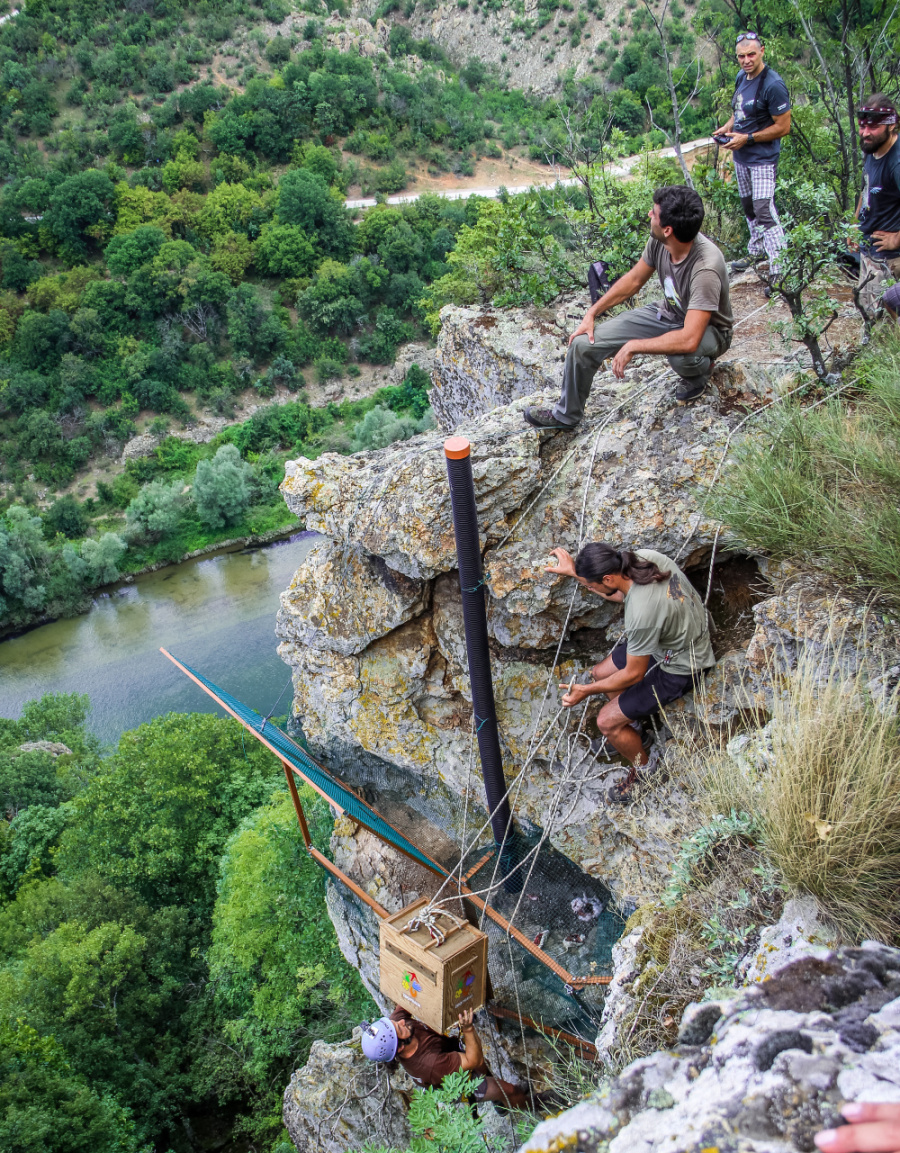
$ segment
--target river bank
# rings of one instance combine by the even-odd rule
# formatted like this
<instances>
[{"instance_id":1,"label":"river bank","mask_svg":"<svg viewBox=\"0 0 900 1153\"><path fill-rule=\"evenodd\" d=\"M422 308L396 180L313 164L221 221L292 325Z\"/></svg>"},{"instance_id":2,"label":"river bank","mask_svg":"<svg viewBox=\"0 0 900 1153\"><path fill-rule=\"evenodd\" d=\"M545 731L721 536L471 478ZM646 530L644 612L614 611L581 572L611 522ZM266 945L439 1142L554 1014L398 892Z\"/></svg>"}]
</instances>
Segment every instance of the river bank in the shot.
<instances>
[{"instance_id":1,"label":"river bank","mask_svg":"<svg viewBox=\"0 0 900 1153\"><path fill-rule=\"evenodd\" d=\"M93 708L88 727L106 744L114 743L123 732L166 712L216 712L216 705L158 652L164 646L265 715L276 705L276 716L287 712L290 706L289 671L277 656L274 623L280 596L318 536L302 531L266 544L239 545L132 577L97 594L88 614L57 620L0 641L0 716L17 717L24 702L50 692L86 692Z\"/></svg>"},{"instance_id":2,"label":"river bank","mask_svg":"<svg viewBox=\"0 0 900 1153\"><path fill-rule=\"evenodd\" d=\"M199 558L222 554L248 548L261 548L278 541L287 539L301 531L301 521L292 519L290 524L257 534L253 534L216 541L185 553L176 559L152 562L123 573L117 580L85 592L84 597L74 606L74 610L63 613L42 613L23 626L0 627L0 642L22 636L32 630L61 620L70 619L88 613L99 597L111 594L124 585L132 584L141 576L177 566Z\"/></svg>"}]
</instances>

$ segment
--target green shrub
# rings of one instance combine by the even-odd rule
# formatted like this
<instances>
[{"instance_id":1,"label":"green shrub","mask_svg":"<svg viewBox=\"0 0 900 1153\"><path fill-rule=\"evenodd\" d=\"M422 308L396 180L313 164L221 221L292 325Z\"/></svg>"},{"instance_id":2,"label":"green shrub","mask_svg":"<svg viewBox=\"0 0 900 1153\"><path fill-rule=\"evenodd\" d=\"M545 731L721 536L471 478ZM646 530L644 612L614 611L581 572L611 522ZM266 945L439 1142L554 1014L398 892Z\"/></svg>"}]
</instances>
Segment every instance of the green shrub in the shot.
<instances>
[{"instance_id":1,"label":"green shrub","mask_svg":"<svg viewBox=\"0 0 900 1153\"><path fill-rule=\"evenodd\" d=\"M430 410L418 421L406 416L398 416L382 405L375 405L353 429L352 448L354 452L382 448L396 441L408 439L420 432L425 431L433 426Z\"/></svg>"},{"instance_id":2,"label":"green shrub","mask_svg":"<svg viewBox=\"0 0 900 1153\"><path fill-rule=\"evenodd\" d=\"M732 462L709 497L709 507L748 545L766 550L776 559L801 561L804 565L819 568L850 586L900 603L900 342L892 330L884 331L856 367L859 391L852 400L836 397L809 410L796 398L772 407L770 414L758 423L755 433L735 446Z\"/></svg>"},{"instance_id":3,"label":"green shrub","mask_svg":"<svg viewBox=\"0 0 900 1153\"><path fill-rule=\"evenodd\" d=\"M238 450L232 443L220 446L212 460L201 460L197 466L192 491L194 503L201 522L210 528L216 529L238 521L250 503L250 478L252 471L249 465L242 461Z\"/></svg>"}]
</instances>

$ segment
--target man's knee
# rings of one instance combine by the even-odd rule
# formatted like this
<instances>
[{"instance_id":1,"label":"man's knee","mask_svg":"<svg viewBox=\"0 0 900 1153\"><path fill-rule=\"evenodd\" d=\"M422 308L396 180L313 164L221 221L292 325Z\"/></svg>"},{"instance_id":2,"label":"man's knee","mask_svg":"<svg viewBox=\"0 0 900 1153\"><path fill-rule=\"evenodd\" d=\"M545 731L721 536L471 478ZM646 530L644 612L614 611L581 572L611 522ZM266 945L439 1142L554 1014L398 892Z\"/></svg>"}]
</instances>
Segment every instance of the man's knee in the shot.
<instances>
[{"instance_id":1,"label":"man's knee","mask_svg":"<svg viewBox=\"0 0 900 1153\"><path fill-rule=\"evenodd\" d=\"M683 377L691 377L704 376L708 374L711 366L711 360L708 355L698 352L690 354L673 355L667 358L670 366L677 374Z\"/></svg>"},{"instance_id":2,"label":"man's knee","mask_svg":"<svg viewBox=\"0 0 900 1153\"><path fill-rule=\"evenodd\" d=\"M754 220L756 216L755 209L755 203L752 196L741 196L740 199L741 205L745 215L748 220Z\"/></svg>"},{"instance_id":3,"label":"man's knee","mask_svg":"<svg viewBox=\"0 0 900 1153\"><path fill-rule=\"evenodd\" d=\"M765 230L776 226L777 222L773 213L773 205L770 198L756 199L752 201L755 218L759 226Z\"/></svg>"},{"instance_id":4,"label":"man's knee","mask_svg":"<svg viewBox=\"0 0 900 1153\"><path fill-rule=\"evenodd\" d=\"M597 717L597 726L600 733L605 736L609 736L613 734L627 723L623 718L619 710L613 711L606 707L600 711Z\"/></svg>"}]
</instances>

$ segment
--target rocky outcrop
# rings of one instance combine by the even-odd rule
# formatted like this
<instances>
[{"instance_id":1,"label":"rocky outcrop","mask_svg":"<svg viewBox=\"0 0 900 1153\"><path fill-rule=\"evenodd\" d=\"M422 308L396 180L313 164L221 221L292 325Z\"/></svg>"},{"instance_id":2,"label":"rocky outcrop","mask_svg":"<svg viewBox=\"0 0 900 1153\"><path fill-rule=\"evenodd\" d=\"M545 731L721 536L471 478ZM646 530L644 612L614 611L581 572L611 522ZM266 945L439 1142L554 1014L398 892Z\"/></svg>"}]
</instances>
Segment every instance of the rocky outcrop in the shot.
<instances>
[{"instance_id":1,"label":"rocky outcrop","mask_svg":"<svg viewBox=\"0 0 900 1153\"><path fill-rule=\"evenodd\" d=\"M53 757L68 755L72 755L72 750L67 747L64 743L44 740L23 743L18 747L21 752L33 752L37 751L46 753Z\"/></svg>"},{"instance_id":2,"label":"rocky outcrop","mask_svg":"<svg viewBox=\"0 0 900 1153\"><path fill-rule=\"evenodd\" d=\"M635 1061L603 1089L574 1108L538 1126L520 1153L693 1153L714 1148L722 1153L786 1153L814 1150L813 1133L837 1124L842 1101L900 1101L900 951L870 942L861 948L830 950L811 947L763 983L722 1000L690 1006L683 1016L677 1048Z\"/></svg>"},{"instance_id":3,"label":"rocky outcrop","mask_svg":"<svg viewBox=\"0 0 900 1153\"><path fill-rule=\"evenodd\" d=\"M408 1104L415 1086L404 1070L389 1071L387 1067L374 1065L363 1056L360 1043L360 1030L356 1028L350 1041L334 1044L315 1040L306 1065L294 1073L284 1094L282 1114L285 1126L298 1153L345 1153L362 1148L367 1141L398 1149L407 1149L413 1136L407 1121Z\"/></svg>"},{"instance_id":4,"label":"rocky outcrop","mask_svg":"<svg viewBox=\"0 0 900 1153\"><path fill-rule=\"evenodd\" d=\"M636 361L621 382L605 371L597 375L583 424L574 435L539 435L521 420L525 404L555 400L567 335L585 303L573 298L551 311L446 308L435 361L432 400L443 425L470 439L480 523L497 705L510 780L524 763L541 724L559 736L557 684L584 671L611 648L621 629L621 611L544 570L550 550L559 544L574 552L585 538L657 548L687 567L706 563L718 526L704 511L701 492L720 468L732 432L745 413L735 403L758 403L750 393L735 393L727 381L689 409L674 407L674 374L659 360ZM329 540L310 554L284 596L277 629L281 654L294 670L295 710L308 738L321 749L332 742L363 750L462 796L466 788L472 721L451 512L441 432L432 432L375 452L289 461L282 489L290 509ZM615 768L595 760L581 737L564 757L539 748L516 796L517 813L550 834L554 845L625 898L641 903L668 868L671 852L690 820L690 798L679 786L677 772L656 786L644 809L613 810L603 801ZM702 690L673 708L673 715L726 728L743 716L766 711L772 699L764 662L773 650L788 673L804 651L828 659L827 621L844 620L848 652L891 631L796 574L779 574L781 590L755 607L748 632L724 651ZM753 309L768 307L746 292L741 305L748 323L728 354L736 363L753 350L759 371L785 372L784 349L771 348L769 362L755 344ZM583 734L596 737L590 710ZM554 788L577 774L577 788ZM719 536L719 566L728 559Z\"/></svg>"},{"instance_id":5,"label":"rocky outcrop","mask_svg":"<svg viewBox=\"0 0 900 1153\"><path fill-rule=\"evenodd\" d=\"M568 296L552 309L505 309L447 306L441 312L442 327L435 354L431 403L441 427L448 431L497 407L546 390L558 394L569 335L581 320L590 302L584 295ZM797 370L811 367L804 347L783 342L775 333L774 326L790 319L784 304L766 300L755 274L750 273L731 283L731 299L736 322L731 348L717 359L712 378L716 399L728 402L754 403L794 387ZM860 319L851 301L845 300L831 334L836 347L858 346L862 333ZM659 283L653 280L641 294L640 301L645 304L660 297ZM596 383L613 382L610 374L600 374ZM665 367L658 357L647 362L647 366ZM646 376L646 369L635 368L635 376Z\"/></svg>"},{"instance_id":6,"label":"rocky outcrop","mask_svg":"<svg viewBox=\"0 0 900 1153\"><path fill-rule=\"evenodd\" d=\"M295 711L309 740L321 748L333 741L368 751L427 780L439 780L460 797L466 788L472 720L451 515L441 435L433 432L376 452L288 462L282 490L290 509L331 541L312 551L284 596L277 629L281 656L294 668ZM698 486L713 476L735 419L706 403L689 412L673 407L670 381L645 367L623 384L606 375L598 379L583 432L571 438L541 438L521 420L525 400L492 410L458 430L470 438L485 561L490 633L496 645L494 670L496 697L510 778L524 762L536 727L557 712L557 678L581 672L613 645L620 628L620 612L544 569L551 548L561 545L575 552L580 537L657 547L686 565L708 552L717 527L697 503ZM670 844L689 815L690 803L673 782L660 788L661 805L641 815L602 804L611 766L595 763L583 738L568 768L584 762L577 787L553 792L565 771L558 753L540 752L516 797L519 815L550 831L555 846L615 887L620 896L642 898L652 875L666 872ZM566 637L555 671L556 646Z\"/></svg>"}]
</instances>

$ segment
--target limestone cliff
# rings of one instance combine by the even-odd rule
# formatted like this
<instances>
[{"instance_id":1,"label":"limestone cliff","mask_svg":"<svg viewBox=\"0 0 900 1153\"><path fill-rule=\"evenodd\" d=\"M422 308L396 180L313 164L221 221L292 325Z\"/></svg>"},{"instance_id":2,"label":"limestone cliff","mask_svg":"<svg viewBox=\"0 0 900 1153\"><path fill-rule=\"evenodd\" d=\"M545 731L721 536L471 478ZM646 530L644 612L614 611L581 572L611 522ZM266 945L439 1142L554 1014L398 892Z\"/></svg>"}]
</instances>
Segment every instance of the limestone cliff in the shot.
<instances>
[{"instance_id":1,"label":"limestone cliff","mask_svg":"<svg viewBox=\"0 0 900 1153\"><path fill-rule=\"evenodd\" d=\"M561 545L575 552L581 539L657 548L695 572L701 589L718 527L702 507L702 493L719 469L733 430L759 400L755 387L771 392L790 367L777 347L765 359L752 323L717 369L719 386L690 410L674 406L674 375L657 361L638 363L620 383L609 372L598 374L583 425L575 436L538 434L521 420L526 402L552 402L558 389L570 313L580 313L580 301L555 312L447 309L435 361L432 401L443 425L470 438L484 553L485 581L498 711L509 780L524 762L535 730L558 712L558 680L585 671L611 648L621 629L620 609L599 602L544 569L551 548ZM283 597L277 625L281 656L294 669L294 711L314 745L364 751L413 773L424 791L438 782L456 796L466 796L472 723L451 514L441 433L435 432L373 452L288 461L282 490L290 508L325 539L308 555ZM581 740L579 781L561 805L553 789L561 774L560 756L541 750L523 780L516 802L518 816L548 830L555 846L624 899L640 903L667 872L670 851L685 829L691 803L673 773L640 811L611 809L602 802L613 767L595 764ZM697 700L688 700L681 711L724 725L743 709L766 704L759 672L774 644L789 664L808 642L825 648L819 618L833 611L833 598L789 589L747 611L742 631L718 636L720 665ZM756 376L735 377L751 359Z\"/></svg>"},{"instance_id":2,"label":"limestone cliff","mask_svg":"<svg viewBox=\"0 0 900 1153\"><path fill-rule=\"evenodd\" d=\"M764 983L725 993L724 997L689 1006L682 1019L677 1047L635 1061L600 1090L575 1107L539 1125L519 1153L693 1153L714 1149L722 1153L794 1153L814 1150L813 1134L839 1122L838 1109L843 1101L900 1101L900 951L874 943L833 951L807 942Z\"/></svg>"},{"instance_id":3,"label":"limestone cliff","mask_svg":"<svg viewBox=\"0 0 900 1153\"><path fill-rule=\"evenodd\" d=\"M699 486L710 482L736 419L712 402L687 412L672 405L672 380L645 366L621 384L607 374L599 376L583 431L571 438L540 437L521 420L524 400L494 409L499 359L487 345L494 328L470 326L481 346L469 348L471 395L489 397L488 410L458 427L471 441L485 562L489 626L495 645L494 677L506 763L511 778L522 764L536 725L549 722L558 708L558 677L584 671L610 648L620 629L620 612L543 570L551 547L577 549L580 537L656 547L689 567L707 556L717 528L698 503ZM294 669L295 711L309 740L322 747L335 742L367 751L462 796L466 788L472 725L451 515L441 434L433 433L376 452L288 462L282 490L291 510L327 539L311 552L283 596L277 627L281 655ZM673 785L659 820L608 814L600 803L604 774L588 774L560 808L552 798L560 767L547 755L537 758L517 800L518 815L552 831L553 843L573 860L613 885L620 895L639 899L645 891L644 871L663 868L670 825L678 827L687 802ZM450 322L443 346L463 339ZM561 340L549 352L558 368ZM550 400L549 388L534 399Z\"/></svg>"}]
</instances>

